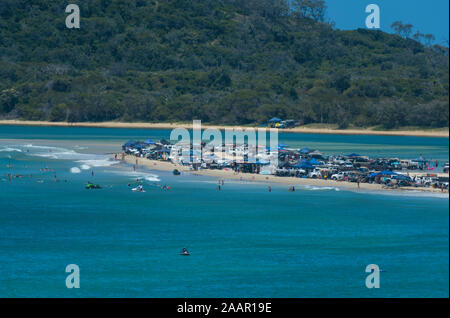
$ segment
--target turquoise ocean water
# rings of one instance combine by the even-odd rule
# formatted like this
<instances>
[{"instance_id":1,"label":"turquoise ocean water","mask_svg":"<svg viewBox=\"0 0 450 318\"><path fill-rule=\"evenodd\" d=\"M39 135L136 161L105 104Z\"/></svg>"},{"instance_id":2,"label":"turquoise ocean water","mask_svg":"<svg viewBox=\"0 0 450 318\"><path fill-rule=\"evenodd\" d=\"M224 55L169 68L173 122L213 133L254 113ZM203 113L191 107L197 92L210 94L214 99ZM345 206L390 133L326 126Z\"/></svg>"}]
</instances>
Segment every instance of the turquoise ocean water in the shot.
<instances>
[{"instance_id":1,"label":"turquoise ocean water","mask_svg":"<svg viewBox=\"0 0 450 318\"><path fill-rule=\"evenodd\" d=\"M154 139L169 138L169 130L0 126L0 297L449 297L449 196L419 194L354 192L336 188L298 187L295 193L288 192L286 185L273 185L271 194L264 184L226 181L222 191L216 191L217 179L186 174L175 176L165 172L141 170L133 172L130 166L110 161L108 153L119 151L121 143L130 139ZM344 153L356 152L373 156L395 156L412 159L419 155L442 162L448 161L448 138L279 134L280 141L296 147L316 148L328 153ZM377 264L381 269L381 289L366 289L365 283L367 264ZM67 289L65 266L76 263L80 268L81 289ZM137 177L145 180L146 193L132 193L128 187ZM103 189L95 191L84 190L87 180L103 185ZM183 246L191 251L189 258L178 255ZM23 176L8 181L8 173ZM163 192L159 186L166 184L173 188Z\"/></svg>"}]
</instances>

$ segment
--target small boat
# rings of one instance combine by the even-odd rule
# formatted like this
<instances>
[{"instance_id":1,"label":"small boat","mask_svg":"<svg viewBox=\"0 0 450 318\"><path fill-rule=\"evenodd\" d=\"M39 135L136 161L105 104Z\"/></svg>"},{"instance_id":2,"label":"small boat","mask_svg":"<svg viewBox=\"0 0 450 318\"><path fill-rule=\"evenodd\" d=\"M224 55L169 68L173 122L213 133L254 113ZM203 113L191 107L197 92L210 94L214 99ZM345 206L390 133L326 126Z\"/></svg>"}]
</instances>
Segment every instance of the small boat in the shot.
<instances>
[{"instance_id":1,"label":"small boat","mask_svg":"<svg viewBox=\"0 0 450 318\"><path fill-rule=\"evenodd\" d=\"M181 174L179 170L175 169L173 171L173 175L180 175Z\"/></svg>"}]
</instances>

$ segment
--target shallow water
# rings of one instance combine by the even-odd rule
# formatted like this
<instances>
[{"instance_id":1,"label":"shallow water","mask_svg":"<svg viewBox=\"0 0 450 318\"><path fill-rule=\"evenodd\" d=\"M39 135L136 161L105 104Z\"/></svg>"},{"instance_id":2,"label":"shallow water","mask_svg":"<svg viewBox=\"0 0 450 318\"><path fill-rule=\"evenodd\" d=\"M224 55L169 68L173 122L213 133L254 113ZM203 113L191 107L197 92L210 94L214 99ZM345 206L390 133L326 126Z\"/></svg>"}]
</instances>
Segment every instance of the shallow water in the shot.
<instances>
[{"instance_id":1,"label":"shallow water","mask_svg":"<svg viewBox=\"0 0 450 318\"><path fill-rule=\"evenodd\" d=\"M449 214L448 197L393 193L358 193L330 187L297 186L293 194L283 185L272 185L272 192L268 194L267 185L247 182L226 181L221 191L216 191L217 179L183 174L177 177L165 172L139 170L134 172L130 166L112 162L106 153L117 151L121 143L129 139L168 138L170 131L126 129L0 126L0 296L7 297L342 297L449 297ZM428 158L448 160L448 139L431 138L376 136L342 136L285 134L280 136L280 141L296 147L308 146L332 153L371 152L414 159L420 153ZM367 264L377 264L382 268L380 289L366 289L365 284ZM81 273L81 289L67 289L65 267L72 263L79 265ZM147 193L135 193L129 190L137 178L143 179ZM103 185L101 190L84 190L87 181ZM189 258L178 255L183 246L191 251ZM8 182L8 173L24 175ZM172 190L162 191L160 185L170 185ZM40 171L47 167L52 171Z\"/></svg>"}]
</instances>

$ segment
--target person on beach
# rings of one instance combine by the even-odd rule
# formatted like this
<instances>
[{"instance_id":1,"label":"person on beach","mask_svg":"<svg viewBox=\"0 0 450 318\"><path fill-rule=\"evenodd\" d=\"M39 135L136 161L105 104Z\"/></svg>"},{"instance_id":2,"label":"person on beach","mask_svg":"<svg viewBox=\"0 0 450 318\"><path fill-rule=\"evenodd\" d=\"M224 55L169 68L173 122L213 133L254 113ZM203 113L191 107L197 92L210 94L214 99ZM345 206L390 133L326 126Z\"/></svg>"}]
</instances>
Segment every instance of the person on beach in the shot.
<instances>
[{"instance_id":1,"label":"person on beach","mask_svg":"<svg viewBox=\"0 0 450 318\"><path fill-rule=\"evenodd\" d=\"M358 177L357 182L358 189L360 189L360 180Z\"/></svg>"}]
</instances>

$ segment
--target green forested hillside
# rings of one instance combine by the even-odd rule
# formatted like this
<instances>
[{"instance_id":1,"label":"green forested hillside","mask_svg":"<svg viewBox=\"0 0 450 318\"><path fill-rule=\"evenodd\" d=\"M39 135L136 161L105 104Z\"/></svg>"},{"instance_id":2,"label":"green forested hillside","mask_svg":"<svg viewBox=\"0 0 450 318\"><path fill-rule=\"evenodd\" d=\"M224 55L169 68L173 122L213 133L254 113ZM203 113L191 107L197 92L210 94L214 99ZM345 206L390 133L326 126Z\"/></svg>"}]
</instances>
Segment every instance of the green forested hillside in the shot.
<instances>
[{"instance_id":1,"label":"green forested hillside","mask_svg":"<svg viewBox=\"0 0 450 318\"><path fill-rule=\"evenodd\" d=\"M285 0L110 0L70 1L79 4L81 11L81 29L65 28L65 2L45 0L2 0L0 8L0 117L60 121L188 121L196 118L211 123L234 124L259 124L274 116L299 120L303 123L336 123L343 128L349 125L362 126L382 125L386 128L405 126L437 127L448 126L448 49L438 46L425 46L414 40L373 30L340 31L321 21L321 11L316 15L308 15L301 4L315 1L297 1L301 6L288 6Z\"/></svg>"}]
</instances>

